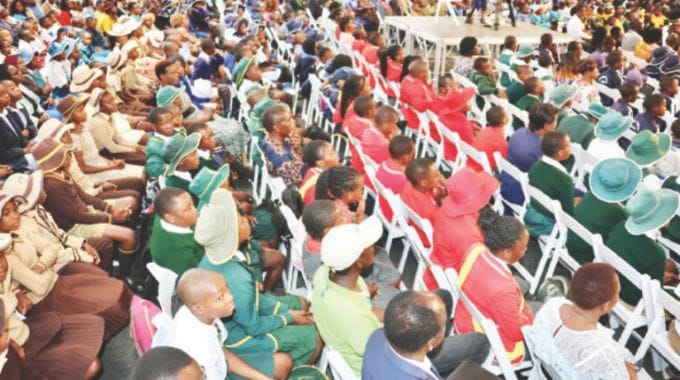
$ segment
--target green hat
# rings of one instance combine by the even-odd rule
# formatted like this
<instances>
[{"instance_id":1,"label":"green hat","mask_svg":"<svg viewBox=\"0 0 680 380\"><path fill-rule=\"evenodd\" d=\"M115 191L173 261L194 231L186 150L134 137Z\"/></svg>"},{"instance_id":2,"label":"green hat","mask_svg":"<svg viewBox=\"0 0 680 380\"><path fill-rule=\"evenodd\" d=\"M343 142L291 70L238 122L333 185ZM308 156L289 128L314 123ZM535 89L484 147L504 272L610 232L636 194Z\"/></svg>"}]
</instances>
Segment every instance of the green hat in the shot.
<instances>
[{"instance_id":1,"label":"green hat","mask_svg":"<svg viewBox=\"0 0 680 380\"><path fill-rule=\"evenodd\" d=\"M216 171L206 167L201 169L192 180L189 186L189 191L199 199L198 209L200 210L208 201L213 192L229 177L230 169L229 165L225 164Z\"/></svg>"},{"instance_id":2,"label":"green hat","mask_svg":"<svg viewBox=\"0 0 680 380\"><path fill-rule=\"evenodd\" d=\"M625 208L629 216L625 223L625 227L628 232L633 235L641 235L647 232L655 230L666 224L675 214L678 208L679 200L678 195L674 190L662 189L654 192L644 188L637 192L627 203Z\"/></svg>"},{"instance_id":3,"label":"green hat","mask_svg":"<svg viewBox=\"0 0 680 380\"><path fill-rule=\"evenodd\" d=\"M564 84L560 85L553 90L550 96L550 100L556 107L561 108L575 95L578 90L578 86L574 85L568 85Z\"/></svg>"},{"instance_id":4,"label":"green hat","mask_svg":"<svg viewBox=\"0 0 680 380\"><path fill-rule=\"evenodd\" d=\"M593 117L599 120L602 116L608 112L608 109L600 104L601 103L590 103L587 108L586 110L582 111L582 113L584 113Z\"/></svg>"},{"instance_id":5,"label":"green hat","mask_svg":"<svg viewBox=\"0 0 680 380\"><path fill-rule=\"evenodd\" d=\"M174 134L163 147L163 159L169 166L167 173L168 175L172 175L176 169L177 165L188 155L197 149L200 143L201 135L198 131L187 136L183 134L179 133Z\"/></svg>"},{"instance_id":6,"label":"green hat","mask_svg":"<svg viewBox=\"0 0 680 380\"><path fill-rule=\"evenodd\" d=\"M633 122L632 117L625 117L616 111L609 111L600 118L594 131L595 136L600 139L608 141L613 141L619 138L629 129Z\"/></svg>"},{"instance_id":7,"label":"green hat","mask_svg":"<svg viewBox=\"0 0 680 380\"><path fill-rule=\"evenodd\" d=\"M160 88L156 95L156 100L159 107L167 105L172 103L180 94L181 89L169 85L167 85L161 88Z\"/></svg>"},{"instance_id":8,"label":"green hat","mask_svg":"<svg viewBox=\"0 0 680 380\"><path fill-rule=\"evenodd\" d=\"M521 44L516 55L517 58L523 58L534 55L535 54L535 50L533 46L531 45L525 44Z\"/></svg>"},{"instance_id":9,"label":"green hat","mask_svg":"<svg viewBox=\"0 0 680 380\"><path fill-rule=\"evenodd\" d=\"M643 130L634 136L628 149L626 152L626 157L631 159L641 166L647 166L652 164L664 157L670 149L671 145L671 139L669 135L653 133L648 130Z\"/></svg>"},{"instance_id":10,"label":"green hat","mask_svg":"<svg viewBox=\"0 0 680 380\"><path fill-rule=\"evenodd\" d=\"M231 193L225 189L217 189L212 194L209 201L201 211L196 225L194 238L200 245L204 246L206 255L211 264L218 265L225 263L231 259L237 252L239 243L238 228L238 214L235 202Z\"/></svg>"},{"instance_id":11,"label":"green hat","mask_svg":"<svg viewBox=\"0 0 680 380\"><path fill-rule=\"evenodd\" d=\"M234 81L238 89L242 83L248 70L253 62L254 62L254 58L243 58L235 65L233 77L235 78Z\"/></svg>"},{"instance_id":12,"label":"green hat","mask_svg":"<svg viewBox=\"0 0 680 380\"><path fill-rule=\"evenodd\" d=\"M261 120L263 115L265 111L274 106L277 105L277 101L274 100L268 97L265 97L256 103L251 110L249 114L249 118L246 123L248 127L251 134L255 133L262 130L262 125Z\"/></svg>"},{"instance_id":13,"label":"green hat","mask_svg":"<svg viewBox=\"0 0 680 380\"><path fill-rule=\"evenodd\" d=\"M602 201L609 203L621 202L630 197L635 191L642 178L642 171L636 163L628 159L622 158L610 158L599 162L593 169L589 179L591 191L596 198Z\"/></svg>"}]
</instances>

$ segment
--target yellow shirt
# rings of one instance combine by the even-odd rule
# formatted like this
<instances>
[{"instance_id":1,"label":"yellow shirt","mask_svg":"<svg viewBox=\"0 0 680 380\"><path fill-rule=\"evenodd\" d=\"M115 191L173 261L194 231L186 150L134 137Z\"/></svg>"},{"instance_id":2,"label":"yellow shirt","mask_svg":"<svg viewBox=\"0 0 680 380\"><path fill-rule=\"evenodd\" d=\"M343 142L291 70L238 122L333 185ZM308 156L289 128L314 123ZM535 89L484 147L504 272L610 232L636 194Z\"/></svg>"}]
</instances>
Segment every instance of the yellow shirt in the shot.
<instances>
[{"instance_id":1,"label":"yellow shirt","mask_svg":"<svg viewBox=\"0 0 680 380\"><path fill-rule=\"evenodd\" d=\"M115 20L112 18L107 14L103 12L96 12L97 28L100 32L106 34L112 29L114 24L115 24Z\"/></svg>"},{"instance_id":2,"label":"yellow shirt","mask_svg":"<svg viewBox=\"0 0 680 380\"><path fill-rule=\"evenodd\" d=\"M652 51L658 46L655 44L651 44L653 45L648 44L643 41L642 41L635 47L634 51L634 55L637 57L649 62L651 60L652 56Z\"/></svg>"},{"instance_id":3,"label":"yellow shirt","mask_svg":"<svg viewBox=\"0 0 680 380\"><path fill-rule=\"evenodd\" d=\"M661 28L666 24L667 20L667 18L663 15L653 15L650 19L651 24L655 27L657 28Z\"/></svg>"}]
</instances>

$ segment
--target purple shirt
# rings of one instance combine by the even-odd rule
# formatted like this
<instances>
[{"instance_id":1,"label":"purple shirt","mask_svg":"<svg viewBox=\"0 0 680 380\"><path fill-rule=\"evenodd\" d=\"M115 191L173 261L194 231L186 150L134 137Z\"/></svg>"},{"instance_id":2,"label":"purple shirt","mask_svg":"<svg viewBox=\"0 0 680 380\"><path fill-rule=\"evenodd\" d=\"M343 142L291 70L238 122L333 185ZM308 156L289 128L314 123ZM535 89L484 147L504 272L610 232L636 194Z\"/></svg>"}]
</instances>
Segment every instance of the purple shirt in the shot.
<instances>
[{"instance_id":1,"label":"purple shirt","mask_svg":"<svg viewBox=\"0 0 680 380\"><path fill-rule=\"evenodd\" d=\"M635 120L638 124L637 131L648 130L654 133L662 132L666 130L666 125L665 121L660 118L651 115L646 112L636 115Z\"/></svg>"},{"instance_id":2,"label":"purple shirt","mask_svg":"<svg viewBox=\"0 0 680 380\"><path fill-rule=\"evenodd\" d=\"M532 164L542 157L543 153L541 147L541 138L525 127L513 133L508 142L508 149L507 160L522 171L527 172ZM504 199L516 204L521 204L524 200L524 196L520 184L509 175L504 172L501 175L501 193Z\"/></svg>"},{"instance_id":3,"label":"purple shirt","mask_svg":"<svg viewBox=\"0 0 680 380\"><path fill-rule=\"evenodd\" d=\"M631 109L626 102L622 99L618 99L612 106L612 110L616 111L620 113L624 116L630 116L631 114Z\"/></svg>"}]
</instances>

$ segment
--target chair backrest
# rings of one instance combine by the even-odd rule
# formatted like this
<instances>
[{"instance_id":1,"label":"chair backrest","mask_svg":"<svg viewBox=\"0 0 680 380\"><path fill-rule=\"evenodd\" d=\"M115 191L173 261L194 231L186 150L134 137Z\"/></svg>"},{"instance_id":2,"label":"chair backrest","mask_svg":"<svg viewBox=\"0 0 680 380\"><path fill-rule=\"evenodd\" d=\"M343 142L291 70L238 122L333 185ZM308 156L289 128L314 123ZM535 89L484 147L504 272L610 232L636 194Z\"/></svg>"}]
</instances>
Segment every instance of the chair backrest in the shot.
<instances>
[{"instance_id":1,"label":"chair backrest","mask_svg":"<svg viewBox=\"0 0 680 380\"><path fill-rule=\"evenodd\" d=\"M485 153L481 152L472 146L461 139L458 144L459 152L465 153L466 160L471 158L473 160L482 167L483 170L490 174L493 174L487 155Z\"/></svg>"},{"instance_id":2,"label":"chair backrest","mask_svg":"<svg viewBox=\"0 0 680 380\"><path fill-rule=\"evenodd\" d=\"M405 219L413 224L424 233L428 240L429 241L421 243L428 243L422 246L431 246L433 243L433 227L429 220L422 217L414 211L407 205L403 202L400 201L404 215ZM428 249L431 251L431 248Z\"/></svg>"},{"instance_id":3,"label":"chair backrest","mask_svg":"<svg viewBox=\"0 0 680 380\"><path fill-rule=\"evenodd\" d=\"M456 294L454 295L464 306L469 313L472 319L478 323L483 329L485 334L491 345L491 352L494 354L503 375L506 380L516 380L517 378L502 341L499 334L496 324L491 320L485 317L461 290L457 282L457 274L453 269L449 268L445 270L446 276Z\"/></svg>"},{"instance_id":4,"label":"chair backrest","mask_svg":"<svg viewBox=\"0 0 680 380\"><path fill-rule=\"evenodd\" d=\"M536 187L529 185L527 188L529 196L538 202L544 207L550 211L556 218L562 211L559 201L553 199L548 196Z\"/></svg>"},{"instance_id":5,"label":"chair backrest","mask_svg":"<svg viewBox=\"0 0 680 380\"><path fill-rule=\"evenodd\" d=\"M360 380L359 376L357 376L349 365L339 352L326 345L323 349L322 357L320 361L320 367L323 372L326 372L329 367L334 378L345 380Z\"/></svg>"},{"instance_id":6,"label":"chair backrest","mask_svg":"<svg viewBox=\"0 0 680 380\"><path fill-rule=\"evenodd\" d=\"M169 269L163 267L153 262L149 262L146 266L149 271L154 277L158 283L158 296L157 298L162 311L168 315L172 315L172 295L174 294L175 286L178 277L176 273Z\"/></svg>"},{"instance_id":7,"label":"chair backrest","mask_svg":"<svg viewBox=\"0 0 680 380\"><path fill-rule=\"evenodd\" d=\"M642 291L642 274L639 272L627 262L619 256L611 249L601 242L595 242L598 247L599 258L603 261L613 266L620 274Z\"/></svg>"},{"instance_id":8,"label":"chair backrest","mask_svg":"<svg viewBox=\"0 0 680 380\"><path fill-rule=\"evenodd\" d=\"M301 221L297 218L292 210L287 205L283 204L279 206L280 213L281 212L285 219L288 227L294 240L301 242L305 239L306 235L306 231L304 226Z\"/></svg>"},{"instance_id":9,"label":"chair backrest","mask_svg":"<svg viewBox=\"0 0 680 380\"><path fill-rule=\"evenodd\" d=\"M521 219L524 215L528 201L528 175L501 156L500 152L494 152L493 156L499 170L510 176L520 184L524 197L524 203L521 205L517 205L507 202L505 204L512 209L515 214Z\"/></svg>"},{"instance_id":10,"label":"chair backrest","mask_svg":"<svg viewBox=\"0 0 680 380\"><path fill-rule=\"evenodd\" d=\"M559 374L550 366L545 363L541 356L541 352L536 350L536 342L531 334L526 331L532 327L529 326L523 326L522 331L527 350L530 354L531 359L534 364L534 373L538 371L543 371L552 379L560 379Z\"/></svg>"},{"instance_id":11,"label":"chair backrest","mask_svg":"<svg viewBox=\"0 0 680 380\"><path fill-rule=\"evenodd\" d=\"M507 74L511 81L515 81L519 80L516 72L512 70L509 66L503 63L498 60L495 60L494 64L497 69L501 72Z\"/></svg>"}]
</instances>

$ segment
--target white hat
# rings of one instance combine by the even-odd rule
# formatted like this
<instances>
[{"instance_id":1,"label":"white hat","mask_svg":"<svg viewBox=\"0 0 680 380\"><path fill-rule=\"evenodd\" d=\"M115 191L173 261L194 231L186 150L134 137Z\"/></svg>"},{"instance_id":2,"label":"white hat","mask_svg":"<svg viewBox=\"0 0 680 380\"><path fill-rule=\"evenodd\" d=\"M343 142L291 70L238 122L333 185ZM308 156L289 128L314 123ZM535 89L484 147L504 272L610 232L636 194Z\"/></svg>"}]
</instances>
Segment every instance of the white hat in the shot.
<instances>
[{"instance_id":1,"label":"white hat","mask_svg":"<svg viewBox=\"0 0 680 380\"><path fill-rule=\"evenodd\" d=\"M138 45L136 41L132 40L128 40L121 48L121 52L126 56L133 50L138 48Z\"/></svg>"},{"instance_id":2,"label":"white hat","mask_svg":"<svg viewBox=\"0 0 680 380\"><path fill-rule=\"evenodd\" d=\"M225 189L217 189L212 194L209 202L201 209L195 230L194 239L205 248L205 254L211 263L215 265L219 265L227 262L235 255L238 249L239 241L238 230L239 232L238 222L239 218L235 202L231 193Z\"/></svg>"},{"instance_id":3,"label":"white hat","mask_svg":"<svg viewBox=\"0 0 680 380\"><path fill-rule=\"evenodd\" d=\"M365 249L371 246L381 238L383 230L381 221L374 215L359 224L346 224L334 227L330 230L322 240L321 245L321 260L333 270L340 271L347 269L359 258Z\"/></svg>"},{"instance_id":4,"label":"white hat","mask_svg":"<svg viewBox=\"0 0 680 380\"><path fill-rule=\"evenodd\" d=\"M127 60L127 55L122 53L118 47L115 47L109 54L107 58L106 64L111 67L112 71L116 71L123 66L123 65Z\"/></svg>"},{"instance_id":5,"label":"white hat","mask_svg":"<svg viewBox=\"0 0 680 380\"><path fill-rule=\"evenodd\" d=\"M103 75L103 73L99 68L92 69L87 65L83 64L74 69L72 75L72 81L70 85L70 91L74 93L83 92L88 90L91 85L95 80Z\"/></svg>"},{"instance_id":6,"label":"white hat","mask_svg":"<svg viewBox=\"0 0 680 380\"><path fill-rule=\"evenodd\" d=\"M42 124L38 130L36 138L39 141L48 138L52 138L60 142L65 133L73 128L73 124L68 123L64 123L57 119L53 118L49 118Z\"/></svg>"},{"instance_id":7,"label":"white hat","mask_svg":"<svg viewBox=\"0 0 680 380\"><path fill-rule=\"evenodd\" d=\"M131 33L128 29L125 24L119 22L115 24L114 24L112 28L107 34L110 36L118 37L127 35Z\"/></svg>"}]
</instances>

